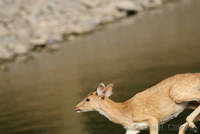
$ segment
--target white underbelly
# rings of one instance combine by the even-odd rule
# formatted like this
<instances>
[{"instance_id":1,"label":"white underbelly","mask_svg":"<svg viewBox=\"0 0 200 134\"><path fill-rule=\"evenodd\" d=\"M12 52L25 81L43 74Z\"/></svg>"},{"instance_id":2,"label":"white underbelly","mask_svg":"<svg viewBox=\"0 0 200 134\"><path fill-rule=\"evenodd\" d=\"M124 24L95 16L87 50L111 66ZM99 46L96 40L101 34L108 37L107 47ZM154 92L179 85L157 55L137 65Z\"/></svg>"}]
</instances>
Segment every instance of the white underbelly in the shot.
<instances>
[{"instance_id":1,"label":"white underbelly","mask_svg":"<svg viewBox=\"0 0 200 134\"><path fill-rule=\"evenodd\" d=\"M148 123L146 122L139 122L135 123L132 123L131 127L133 128L131 129L138 130L142 130L148 128Z\"/></svg>"}]
</instances>

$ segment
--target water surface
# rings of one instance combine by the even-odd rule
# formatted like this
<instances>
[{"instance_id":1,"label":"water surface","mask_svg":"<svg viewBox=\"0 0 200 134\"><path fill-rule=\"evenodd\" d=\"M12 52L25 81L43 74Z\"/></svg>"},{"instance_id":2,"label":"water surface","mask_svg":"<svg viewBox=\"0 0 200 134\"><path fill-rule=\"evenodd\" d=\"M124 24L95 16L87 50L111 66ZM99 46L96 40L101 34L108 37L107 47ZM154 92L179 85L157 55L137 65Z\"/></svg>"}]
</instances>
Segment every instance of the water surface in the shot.
<instances>
[{"instance_id":1,"label":"water surface","mask_svg":"<svg viewBox=\"0 0 200 134\"><path fill-rule=\"evenodd\" d=\"M105 118L95 112L78 114L73 112L73 107L90 92L94 90L101 81L106 83L113 82L115 85L114 94L111 98L116 101L123 101L131 97L135 94L155 84L165 78L178 73L193 72L200 72L200 13L200 1L194 0L189 1L184 1L168 4L161 8L142 13L126 20L107 26L100 30L90 35L80 37L74 41L68 42L64 42L61 51L51 54L43 53L38 55L35 59L25 63L16 62L10 64L10 70L7 72L0 72L0 133L5 134L103 134L112 132L112 134L121 134L126 132L121 126L111 123ZM160 133L165 134L177 134L177 130L174 127L184 122L186 116L190 111L186 111L176 119L163 126ZM142 134L147 134L149 131L143 131Z\"/></svg>"}]
</instances>

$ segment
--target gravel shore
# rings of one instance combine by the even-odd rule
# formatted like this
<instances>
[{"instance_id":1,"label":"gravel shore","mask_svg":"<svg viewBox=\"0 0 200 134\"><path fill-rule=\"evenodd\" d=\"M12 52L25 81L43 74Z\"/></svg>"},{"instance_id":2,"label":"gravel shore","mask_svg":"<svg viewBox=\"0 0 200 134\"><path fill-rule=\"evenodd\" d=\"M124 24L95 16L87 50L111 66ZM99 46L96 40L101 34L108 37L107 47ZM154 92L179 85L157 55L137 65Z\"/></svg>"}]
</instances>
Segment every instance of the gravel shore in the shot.
<instances>
[{"instance_id":1,"label":"gravel shore","mask_svg":"<svg viewBox=\"0 0 200 134\"><path fill-rule=\"evenodd\" d=\"M0 61L10 60L19 55L24 55L38 47L47 47L50 49L56 49L59 47L58 42L63 40L64 37L70 39L76 34L80 34L94 30L98 26L105 23L115 21L113 20L124 18L130 14L142 11L149 8L161 6L164 0L36 0L1 0L0 3Z\"/></svg>"}]
</instances>

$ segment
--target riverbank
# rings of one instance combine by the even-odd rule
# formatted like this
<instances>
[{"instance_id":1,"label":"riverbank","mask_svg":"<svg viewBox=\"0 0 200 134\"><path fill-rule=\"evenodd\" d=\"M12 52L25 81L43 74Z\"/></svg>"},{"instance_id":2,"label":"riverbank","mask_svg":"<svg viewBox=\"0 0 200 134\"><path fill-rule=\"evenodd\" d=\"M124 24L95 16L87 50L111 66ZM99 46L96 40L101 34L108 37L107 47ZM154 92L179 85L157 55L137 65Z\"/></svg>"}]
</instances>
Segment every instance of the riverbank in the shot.
<instances>
[{"instance_id":1,"label":"riverbank","mask_svg":"<svg viewBox=\"0 0 200 134\"><path fill-rule=\"evenodd\" d=\"M157 7L163 4L166 0L102 0L38 0L36 3L35 0L19 0L15 1L11 0L1 0L0 5L0 64L5 61L13 59L17 56L21 56L25 55L30 51L44 49L44 48L48 51L52 51L59 48L59 42L65 39L69 40L73 40L75 36L81 34L92 31L98 27L99 25L114 21L115 20L125 18L130 15L145 10L145 9Z\"/></svg>"}]
</instances>

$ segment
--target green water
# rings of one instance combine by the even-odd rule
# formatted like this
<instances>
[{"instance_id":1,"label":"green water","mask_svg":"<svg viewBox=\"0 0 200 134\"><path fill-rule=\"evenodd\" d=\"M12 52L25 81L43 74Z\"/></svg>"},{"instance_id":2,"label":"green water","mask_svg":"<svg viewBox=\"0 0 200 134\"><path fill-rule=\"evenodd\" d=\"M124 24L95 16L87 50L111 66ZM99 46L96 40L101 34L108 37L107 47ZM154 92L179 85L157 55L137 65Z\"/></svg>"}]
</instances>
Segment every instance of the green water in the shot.
<instances>
[{"instance_id":1,"label":"green water","mask_svg":"<svg viewBox=\"0 0 200 134\"><path fill-rule=\"evenodd\" d=\"M105 134L109 133L116 134L122 134L126 131L120 126L112 123L102 116L95 112L76 114L73 110L74 106L91 91L95 90L96 86L101 82L107 83L112 82L115 84L114 94L111 98L116 101L123 101L131 97L136 93L141 91L174 74L189 72L200 72L200 2L196 0L186 1L168 4L161 8L142 13L136 16L114 24L109 25L92 34L80 37L74 41L68 42L64 42L61 50L52 54L44 53L36 55L36 58L26 63L17 62L9 64L9 72L0 72L0 133L3 134ZM177 118L173 120L161 127L160 134L177 134L176 126L184 122L186 115L192 111L186 111ZM148 131L143 131L142 134L148 134Z\"/></svg>"}]
</instances>

